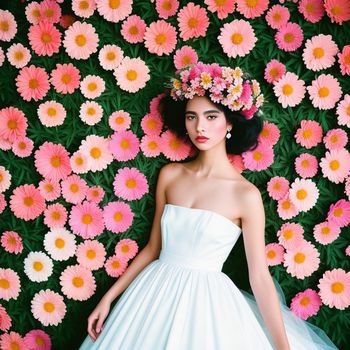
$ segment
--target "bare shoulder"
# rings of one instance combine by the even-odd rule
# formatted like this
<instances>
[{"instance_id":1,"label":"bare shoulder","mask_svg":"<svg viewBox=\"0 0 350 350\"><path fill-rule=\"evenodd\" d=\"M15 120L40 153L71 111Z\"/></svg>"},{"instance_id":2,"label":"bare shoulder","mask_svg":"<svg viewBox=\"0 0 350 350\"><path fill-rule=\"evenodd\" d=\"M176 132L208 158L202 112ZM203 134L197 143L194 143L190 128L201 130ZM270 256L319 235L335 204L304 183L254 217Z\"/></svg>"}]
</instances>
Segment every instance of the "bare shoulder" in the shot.
<instances>
[{"instance_id":1,"label":"bare shoulder","mask_svg":"<svg viewBox=\"0 0 350 350\"><path fill-rule=\"evenodd\" d=\"M171 162L173 163L168 163L166 164L160 169L159 176L170 179L171 178L178 175L181 171L182 171L183 167L181 163Z\"/></svg>"},{"instance_id":2,"label":"bare shoulder","mask_svg":"<svg viewBox=\"0 0 350 350\"><path fill-rule=\"evenodd\" d=\"M261 209L263 206L262 197L259 188L252 183L245 179L245 180L241 182L240 189L240 196L241 206L243 210L243 211L242 215L245 216L244 213L252 213L256 210Z\"/></svg>"}]
</instances>

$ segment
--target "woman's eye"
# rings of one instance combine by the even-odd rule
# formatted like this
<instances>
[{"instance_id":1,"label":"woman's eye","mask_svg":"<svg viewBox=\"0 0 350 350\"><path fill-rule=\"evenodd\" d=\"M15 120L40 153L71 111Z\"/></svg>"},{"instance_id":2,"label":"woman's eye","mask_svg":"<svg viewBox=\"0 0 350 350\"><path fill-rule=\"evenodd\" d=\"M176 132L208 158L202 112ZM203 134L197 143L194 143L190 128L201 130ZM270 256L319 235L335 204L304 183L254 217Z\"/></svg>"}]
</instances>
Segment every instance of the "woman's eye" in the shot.
<instances>
[{"instance_id":1,"label":"woman's eye","mask_svg":"<svg viewBox=\"0 0 350 350\"><path fill-rule=\"evenodd\" d=\"M189 115L186 117L188 120L192 120L195 116L191 115Z\"/></svg>"},{"instance_id":2,"label":"woman's eye","mask_svg":"<svg viewBox=\"0 0 350 350\"><path fill-rule=\"evenodd\" d=\"M210 115L209 114L208 119L213 120L217 118L218 117L214 115Z\"/></svg>"}]
</instances>

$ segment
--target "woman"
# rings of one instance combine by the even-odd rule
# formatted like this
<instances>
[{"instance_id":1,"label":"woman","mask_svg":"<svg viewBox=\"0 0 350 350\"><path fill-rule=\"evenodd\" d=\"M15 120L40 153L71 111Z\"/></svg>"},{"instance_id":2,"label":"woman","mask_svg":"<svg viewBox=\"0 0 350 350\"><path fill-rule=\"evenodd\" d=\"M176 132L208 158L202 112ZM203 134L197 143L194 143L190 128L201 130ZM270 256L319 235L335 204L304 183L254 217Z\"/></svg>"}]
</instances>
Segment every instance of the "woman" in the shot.
<instances>
[{"instance_id":1,"label":"woman","mask_svg":"<svg viewBox=\"0 0 350 350\"><path fill-rule=\"evenodd\" d=\"M194 350L265 349L337 349L324 334L324 340L311 330L311 325L293 315L285 305L281 305L266 262L264 236L265 214L260 192L233 167L227 153L239 153L255 147L263 124L258 111L263 101L258 83L244 78L241 70L199 63L182 71L177 79L173 79L171 92L161 101L160 109L165 125L186 142L192 142L199 154L189 162L168 164L161 169L157 183L155 215L149 241L124 273L105 295L88 318L88 336L80 349L168 349ZM227 276L221 272L222 265L242 232L249 271L249 279L256 301L247 294L243 294ZM125 290L123 295L113 309L104 327L103 324L109 312L112 301Z\"/></svg>"}]
</instances>

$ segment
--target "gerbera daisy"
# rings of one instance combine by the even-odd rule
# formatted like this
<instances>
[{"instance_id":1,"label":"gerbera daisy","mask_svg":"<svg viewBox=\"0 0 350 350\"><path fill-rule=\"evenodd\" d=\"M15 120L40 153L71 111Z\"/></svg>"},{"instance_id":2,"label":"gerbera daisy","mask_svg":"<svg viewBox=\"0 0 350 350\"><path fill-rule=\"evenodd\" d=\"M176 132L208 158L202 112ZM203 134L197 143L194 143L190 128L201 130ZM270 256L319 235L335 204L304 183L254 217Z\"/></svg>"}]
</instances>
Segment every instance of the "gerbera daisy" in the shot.
<instances>
[{"instance_id":1,"label":"gerbera daisy","mask_svg":"<svg viewBox=\"0 0 350 350\"><path fill-rule=\"evenodd\" d=\"M177 17L179 25L180 33L180 37L185 41L192 38L197 38L203 36L203 38L206 34L207 29L209 25L209 19L207 15L206 10L198 5L195 5L193 2L189 2L186 6L182 7L182 8L178 13Z\"/></svg>"},{"instance_id":2,"label":"gerbera daisy","mask_svg":"<svg viewBox=\"0 0 350 350\"><path fill-rule=\"evenodd\" d=\"M160 101L161 101L163 97L165 97L166 94L165 93L161 93L154 97L153 97L149 104L150 112L151 114L156 115L160 117L159 108Z\"/></svg>"},{"instance_id":3,"label":"gerbera daisy","mask_svg":"<svg viewBox=\"0 0 350 350\"><path fill-rule=\"evenodd\" d=\"M54 203L56 204L49 205L44 212L44 222L50 229L64 227L65 223L66 223L68 214L66 209L63 205L59 203Z\"/></svg>"},{"instance_id":4,"label":"gerbera daisy","mask_svg":"<svg viewBox=\"0 0 350 350\"><path fill-rule=\"evenodd\" d=\"M19 74L16 78L16 82L17 90L21 96L25 101L30 101L32 98L36 101L43 99L46 95L50 88L48 75L44 68L34 66L33 64L28 67L24 67L21 69Z\"/></svg>"},{"instance_id":5,"label":"gerbera daisy","mask_svg":"<svg viewBox=\"0 0 350 350\"><path fill-rule=\"evenodd\" d=\"M106 70L112 70L116 69L123 59L124 57L124 53L122 49L119 46L115 45L104 45L99 52L98 58L100 63L101 67Z\"/></svg>"},{"instance_id":6,"label":"gerbera daisy","mask_svg":"<svg viewBox=\"0 0 350 350\"><path fill-rule=\"evenodd\" d=\"M121 33L124 39L125 40L130 43L142 43L144 40L144 34L147 26L145 22L140 16L136 15L131 15L123 22L120 33Z\"/></svg>"},{"instance_id":7,"label":"gerbera daisy","mask_svg":"<svg viewBox=\"0 0 350 350\"><path fill-rule=\"evenodd\" d=\"M177 11L179 6L179 1L177 0L156 0L156 10L160 18L166 19L176 14Z\"/></svg>"},{"instance_id":8,"label":"gerbera daisy","mask_svg":"<svg viewBox=\"0 0 350 350\"><path fill-rule=\"evenodd\" d=\"M327 221L328 221L335 224L336 226L340 227L344 227L350 224L350 202L343 199L339 199L336 203L330 205L330 208L327 214Z\"/></svg>"},{"instance_id":9,"label":"gerbera daisy","mask_svg":"<svg viewBox=\"0 0 350 350\"><path fill-rule=\"evenodd\" d=\"M91 126L96 124L101 121L101 120L103 116L103 109L101 105L94 101L86 101L80 106L79 115L80 119L86 124Z\"/></svg>"},{"instance_id":10,"label":"gerbera daisy","mask_svg":"<svg viewBox=\"0 0 350 350\"><path fill-rule=\"evenodd\" d=\"M70 159L70 164L73 172L78 174L82 173L86 173L88 172L90 167L87 156L82 153L78 151L73 153Z\"/></svg>"},{"instance_id":11,"label":"gerbera daisy","mask_svg":"<svg viewBox=\"0 0 350 350\"><path fill-rule=\"evenodd\" d=\"M306 41L302 56L305 64L308 69L315 71L317 71L331 67L335 61L335 56L338 52L338 47L332 39L332 35L319 34L321 35L314 36Z\"/></svg>"},{"instance_id":12,"label":"gerbera daisy","mask_svg":"<svg viewBox=\"0 0 350 350\"><path fill-rule=\"evenodd\" d=\"M125 232L131 225L133 220L134 216L129 204L122 202L109 202L104 208L103 216L106 228L110 231L117 233Z\"/></svg>"},{"instance_id":13,"label":"gerbera daisy","mask_svg":"<svg viewBox=\"0 0 350 350\"><path fill-rule=\"evenodd\" d=\"M0 330L4 332L6 332L10 329L12 325L12 321L5 308L0 304Z\"/></svg>"},{"instance_id":14,"label":"gerbera daisy","mask_svg":"<svg viewBox=\"0 0 350 350\"><path fill-rule=\"evenodd\" d=\"M325 12L325 9L322 0L301 0L299 3L298 9L301 14L303 14L304 18L308 21L312 23L315 23L321 20Z\"/></svg>"},{"instance_id":15,"label":"gerbera daisy","mask_svg":"<svg viewBox=\"0 0 350 350\"><path fill-rule=\"evenodd\" d=\"M80 265L76 265L74 266L68 266L61 274L60 279L60 283L62 288L62 292L70 299L81 301L87 300L95 293L96 287L95 279L91 271Z\"/></svg>"},{"instance_id":16,"label":"gerbera daisy","mask_svg":"<svg viewBox=\"0 0 350 350\"><path fill-rule=\"evenodd\" d=\"M108 147L109 143L109 139L100 136L94 135L88 135L85 140L83 140L79 148L80 152L87 157L89 168L92 172L100 171L106 169L109 164L113 161L113 156Z\"/></svg>"},{"instance_id":17,"label":"gerbera daisy","mask_svg":"<svg viewBox=\"0 0 350 350\"><path fill-rule=\"evenodd\" d=\"M0 110L0 137L12 143L19 137L25 136L27 127L28 127L27 119L22 111L15 107L7 107Z\"/></svg>"},{"instance_id":18,"label":"gerbera daisy","mask_svg":"<svg viewBox=\"0 0 350 350\"><path fill-rule=\"evenodd\" d=\"M350 95L348 94L346 94L342 100L338 103L336 111L337 117L337 121L339 125L344 125L350 128Z\"/></svg>"},{"instance_id":19,"label":"gerbera daisy","mask_svg":"<svg viewBox=\"0 0 350 350\"><path fill-rule=\"evenodd\" d=\"M28 255L24 260L24 271L29 279L34 282L38 282L47 281L52 274L53 270L53 262L45 253L41 252L37 252L31 251Z\"/></svg>"},{"instance_id":20,"label":"gerbera daisy","mask_svg":"<svg viewBox=\"0 0 350 350\"><path fill-rule=\"evenodd\" d=\"M265 19L269 26L274 29L279 29L280 27L286 25L290 18L290 13L287 7L282 6L278 4L271 6L265 17Z\"/></svg>"},{"instance_id":21,"label":"gerbera daisy","mask_svg":"<svg viewBox=\"0 0 350 350\"><path fill-rule=\"evenodd\" d=\"M84 22L76 21L66 30L65 35L63 42L63 46L64 46L68 55L72 58L80 60L81 59L88 59L91 55L91 54L96 52L97 50L99 39L94 27L89 23Z\"/></svg>"},{"instance_id":22,"label":"gerbera daisy","mask_svg":"<svg viewBox=\"0 0 350 350\"><path fill-rule=\"evenodd\" d=\"M10 207L15 216L26 221L35 219L42 214L45 209L45 200L42 196L39 190L32 184L25 184L15 188L10 198Z\"/></svg>"},{"instance_id":23,"label":"gerbera daisy","mask_svg":"<svg viewBox=\"0 0 350 350\"><path fill-rule=\"evenodd\" d=\"M284 249L282 245L275 243L270 243L266 245L265 250L266 257L268 265L269 266L275 266L281 264L283 261Z\"/></svg>"},{"instance_id":24,"label":"gerbera daisy","mask_svg":"<svg viewBox=\"0 0 350 350\"><path fill-rule=\"evenodd\" d=\"M243 161L246 169L259 171L267 169L274 161L274 157L273 148L270 146L261 143L252 151L246 151L242 153Z\"/></svg>"},{"instance_id":25,"label":"gerbera daisy","mask_svg":"<svg viewBox=\"0 0 350 350\"><path fill-rule=\"evenodd\" d=\"M290 310L297 316L304 320L305 320L311 316L316 315L322 304L321 299L317 292L309 288L304 291L297 293L293 298L291 302Z\"/></svg>"},{"instance_id":26,"label":"gerbera daisy","mask_svg":"<svg viewBox=\"0 0 350 350\"><path fill-rule=\"evenodd\" d=\"M326 221L325 221L315 225L313 229L313 234L316 241L323 245L326 245L331 243L336 240L339 236L341 232L340 227L339 227L333 222L334 223Z\"/></svg>"},{"instance_id":27,"label":"gerbera daisy","mask_svg":"<svg viewBox=\"0 0 350 350\"><path fill-rule=\"evenodd\" d=\"M82 93L86 98L90 99L94 99L98 97L104 92L105 88L105 82L101 77L94 75L87 75L80 83L80 89Z\"/></svg>"},{"instance_id":28,"label":"gerbera daisy","mask_svg":"<svg viewBox=\"0 0 350 350\"><path fill-rule=\"evenodd\" d=\"M289 190L286 195L278 201L277 211L279 216L284 220L293 218L294 217L299 213L299 210L290 199Z\"/></svg>"},{"instance_id":29,"label":"gerbera daisy","mask_svg":"<svg viewBox=\"0 0 350 350\"><path fill-rule=\"evenodd\" d=\"M161 151L161 140L160 136L156 135L147 135L147 134L142 137L140 144L140 147L143 153L146 157L156 157L160 155Z\"/></svg>"},{"instance_id":30,"label":"gerbera daisy","mask_svg":"<svg viewBox=\"0 0 350 350\"><path fill-rule=\"evenodd\" d=\"M278 141L280 136L280 131L275 123L268 122L265 120L263 123L263 128L260 133L258 138L259 142L265 145L273 147Z\"/></svg>"},{"instance_id":31,"label":"gerbera daisy","mask_svg":"<svg viewBox=\"0 0 350 350\"><path fill-rule=\"evenodd\" d=\"M15 36L17 32L17 23L12 13L7 10L4 10L0 9L0 40L8 42L12 40Z\"/></svg>"},{"instance_id":32,"label":"gerbera daisy","mask_svg":"<svg viewBox=\"0 0 350 350\"><path fill-rule=\"evenodd\" d=\"M337 79L330 74L321 74L319 77L312 81L311 86L307 87L308 92L313 105L315 108L324 109L330 109L334 108L336 104L342 96L342 90L340 85Z\"/></svg>"},{"instance_id":33,"label":"gerbera daisy","mask_svg":"<svg viewBox=\"0 0 350 350\"><path fill-rule=\"evenodd\" d=\"M305 212L311 209L316 203L319 196L319 191L317 187L313 181L309 179L302 179L296 178L291 185L289 193L290 198L296 207L301 211Z\"/></svg>"},{"instance_id":34,"label":"gerbera daisy","mask_svg":"<svg viewBox=\"0 0 350 350\"><path fill-rule=\"evenodd\" d=\"M350 304L350 272L345 272L342 268L338 268L326 271L325 271L322 277L319 281L318 288L320 289L319 294L321 298L323 303L331 308L335 307L336 308L342 310L346 309Z\"/></svg>"},{"instance_id":35,"label":"gerbera daisy","mask_svg":"<svg viewBox=\"0 0 350 350\"><path fill-rule=\"evenodd\" d=\"M284 64L283 64L277 60L274 59L267 63L264 73L264 75L265 81L266 79L268 83L274 83L284 76L286 72L286 68Z\"/></svg>"},{"instance_id":36,"label":"gerbera daisy","mask_svg":"<svg viewBox=\"0 0 350 350\"><path fill-rule=\"evenodd\" d=\"M350 175L350 153L344 148L340 149L334 149L326 152L325 157L321 158L320 165L323 175L327 178L332 182L336 183L340 183L344 182L346 177Z\"/></svg>"},{"instance_id":37,"label":"gerbera daisy","mask_svg":"<svg viewBox=\"0 0 350 350\"><path fill-rule=\"evenodd\" d=\"M51 72L51 77L50 81L54 87L55 91L59 93L65 94L69 93L69 94L73 93L75 89L79 88L80 80L80 71L71 63L66 64L56 64L56 68Z\"/></svg>"},{"instance_id":38,"label":"gerbera daisy","mask_svg":"<svg viewBox=\"0 0 350 350\"><path fill-rule=\"evenodd\" d=\"M0 268L0 298L5 300L16 299L17 299L18 296L20 291L20 279L17 273L13 270L9 268Z\"/></svg>"},{"instance_id":39,"label":"gerbera daisy","mask_svg":"<svg viewBox=\"0 0 350 350\"><path fill-rule=\"evenodd\" d=\"M275 36L275 40L279 49L288 52L297 50L302 44L304 38L302 28L296 23L288 22L288 23L280 27Z\"/></svg>"},{"instance_id":40,"label":"gerbera daisy","mask_svg":"<svg viewBox=\"0 0 350 350\"><path fill-rule=\"evenodd\" d=\"M118 86L123 90L134 93L143 88L146 84L150 77L149 73L149 69L143 60L139 58L133 58L125 57L117 68L114 72Z\"/></svg>"},{"instance_id":41,"label":"gerbera daisy","mask_svg":"<svg viewBox=\"0 0 350 350\"><path fill-rule=\"evenodd\" d=\"M97 203L101 202L105 194L105 192L103 188L98 186L96 186L88 188L87 193L86 199L89 201L93 201L93 202Z\"/></svg>"},{"instance_id":42,"label":"gerbera daisy","mask_svg":"<svg viewBox=\"0 0 350 350\"><path fill-rule=\"evenodd\" d=\"M28 3L25 8L25 14L28 21L32 24L37 24L40 20L40 5L38 2L34 1L33 1L29 3Z\"/></svg>"},{"instance_id":43,"label":"gerbera daisy","mask_svg":"<svg viewBox=\"0 0 350 350\"><path fill-rule=\"evenodd\" d=\"M11 179L12 177L10 172L4 167L0 165L0 193L4 192L10 187L11 183Z\"/></svg>"},{"instance_id":44,"label":"gerbera daisy","mask_svg":"<svg viewBox=\"0 0 350 350\"><path fill-rule=\"evenodd\" d=\"M136 241L128 238L124 239L122 239L116 244L115 248L115 252L117 256L119 256L123 257L127 260L129 260L135 257L138 251L138 245Z\"/></svg>"},{"instance_id":45,"label":"gerbera daisy","mask_svg":"<svg viewBox=\"0 0 350 350\"><path fill-rule=\"evenodd\" d=\"M0 149L6 151L11 150L12 144L11 142L6 139L5 139L0 136Z\"/></svg>"},{"instance_id":46,"label":"gerbera daisy","mask_svg":"<svg viewBox=\"0 0 350 350\"><path fill-rule=\"evenodd\" d=\"M160 20L151 23L146 29L144 36L145 43L145 47L147 48L150 53L154 53L160 56L164 55L169 55L175 48L177 40L176 39L176 29L170 24L164 20Z\"/></svg>"},{"instance_id":47,"label":"gerbera daisy","mask_svg":"<svg viewBox=\"0 0 350 350\"><path fill-rule=\"evenodd\" d=\"M208 6L208 10L213 13L217 12L217 15L219 19L225 19L230 13L234 12L235 8L235 1L227 0L219 0L221 1L213 0L204 0L205 4Z\"/></svg>"},{"instance_id":48,"label":"gerbera daisy","mask_svg":"<svg viewBox=\"0 0 350 350\"><path fill-rule=\"evenodd\" d=\"M268 8L269 0L261 0L251 1L241 0L237 0L237 11L243 15L245 17L250 19L255 18L261 16L264 12Z\"/></svg>"},{"instance_id":49,"label":"gerbera daisy","mask_svg":"<svg viewBox=\"0 0 350 350\"><path fill-rule=\"evenodd\" d=\"M9 253L18 254L22 252L23 248L22 238L21 237L17 232L13 231L6 231L2 233L1 238L1 245L4 249L5 251Z\"/></svg>"},{"instance_id":50,"label":"gerbera daisy","mask_svg":"<svg viewBox=\"0 0 350 350\"><path fill-rule=\"evenodd\" d=\"M85 198L86 197L86 193L88 186L85 180L79 176L75 174L73 174L69 176L64 180L63 179L61 183L62 191L62 195L67 202L75 204L81 203Z\"/></svg>"},{"instance_id":51,"label":"gerbera daisy","mask_svg":"<svg viewBox=\"0 0 350 350\"><path fill-rule=\"evenodd\" d=\"M336 23L341 25L346 21L350 20L350 2L347 0L346 1L342 0L325 0L324 2L324 6L327 14L330 18L332 23Z\"/></svg>"},{"instance_id":52,"label":"gerbera daisy","mask_svg":"<svg viewBox=\"0 0 350 350\"><path fill-rule=\"evenodd\" d=\"M39 186L38 187L41 194L44 197L45 201L52 201L58 198L61 194L61 190L60 185L58 180L55 181L47 179L44 179L39 182Z\"/></svg>"},{"instance_id":53,"label":"gerbera daisy","mask_svg":"<svg viewBox=\"0 0 350 350\"><path fill-rule=\"evenodd\" d=\"M27 65L31 58L31 55L30 50L21 44L19 43L15 43L17 44L12 44L8 49L6 55L8 60L10 64L17 68L22 68Z\"/></svg>"},{"instance_id":54,"label":"gerbera daisy","mask_svg":"<svg viewBox=\"0 0 350 350\"><path fill-rule=\"evenodd\" d=\"M82 204L78 204L72 207L69 218L69 224L72 229L73 233L82 237L85 239L92 238L101 234L104 231L103 213L102 209L95 203L93 202L84 201Z\"/></svg>"},{"instance_id":55,"label":"gerbera daisy","mask_svg":"<svg viewBox=\"0 0 350 350\"><path fill-rule=\"evenodd\" d=\"M257 40L253 29L251 25L247 21L243 20L233 20L232 22L224 24L224 25L220 30L220 34L218 37L219 42L222 47L224 52L230 57L234 57L234 58L238 56L242 57L248 54L254 47Z\"/></svg>"},{"instance_id":56,"label":"gerbera daisy","mask_svg":"<svg viewBox=\"0 0 350 350\"><path fill-rule=\"evenodd\" d=\"M75 235L63 227L59 228L52 229L47 233L45 234L43 243L46 250L54 260L59 261L63 261L67 260L73 256L74 256L76 249L76 240Z\"/></svg>"},{"instance_id":57,"label":"gerbera daisy","mask_svg":"<svg viewBox=\"0 0 350 350\"><path fill-rule=\"evenodd\" d=\"M45 0L40 2L39 8L40 14L40 21L45 21L51 23L58 23L60 19L61 15L61 9L60 7L55 0Z\"/></svg>"},{"instance_id":58,"label":"gerbera daisy","mask_svg":"<svg viewBox=\"0 0 350 350\"><path fill-rule=\"evenodd\" d=\"M39 291L35 294L31 302L31 311L35 319L39 320L44 326L57 325L61 323L66 313L66 306L63 297L59 294L53 291L48 289Z\"/></svg>"},{"instance_id":59,"label":"gerbera daisy","mask_svg":"<svg viewBox=\"0 0 350 350\"><path fill-rule=\"evenodd\" d=\"M124 19L130 15L132 11L132 6L133 0L96 0L97 8L100 15L108 21L116 23Z\"/></svg>"},{"instance_id":60,"label":"gerbera daisy","mask_svg":"<svg viewBox=\"0 0 350 350\"><path fill-rule=\"evenodd\" d=\"M288 222L283 224L279 230L277 231L277 235L279 243L285 248L288 249L292 249L299 245L304 240L303 233L304 235L304 230L302 226L298 223L297 223Z\"/></svg>"},{"instance_id":61,"label":"gerbera daisy","mask_svg":"<svg viewBox=\"0 0 350 350\"><path fill-rule=\"evenodd\" d=\"M45 126L47 127L51 127L63 125L64 121L66 117L66 111L63 105L60 103L53 100L50 100L40 104L37 110L40 122Z\"/></svg>"},{"instance_id":62,"label":"gerbera daisy","mask_svg":"<svg viewBox=\"0 0 350 350\"><path fill-rule=\"evenodd\" d=\"M286 178L278 176L274 176L268 181L267 185L267 189L269 196L275 200L279 200L281 199L288 193L289 189L289 182Z\"/></svg>"},{"instance_id":63,"label":"gerbera daisy","mask_svg":"<svg viewBox=\"0 0 350 350\"><path fill-rule=\"evenodd\" d=\"M322 128L319 122L312 120L303 120L302 119L300 128L298 128L296 132L294 137L295 137L297 143L306 148L309 149L316 146L317 145L322 141Z\"/></svg>"},{"instance_id":64,"label":"gerbera daisy","mask_svg":"<svg viewBox=\"0 0 350 350\"><path fill-rule=\"evenodd\" d=\"M162 130L163 124L163 122L159 113L151 113L144 116L141 121L141 127L145 134L151 135L155 135L159 136Z\"/></svg>"},{"instance_id":65,"label":"gerbera daisy","mask_svg":"<svg viewBox=\"0 0 350 350\"><path fill-rule=\"evenodd\" d=\"M288 249L284 255L284 265L287 269L287 272L293 276L299 279L303 279L310 276L318 269L320 262L319 255L320 255L318 251L313 244L305 240L300 244L292 249Z\"/></svg>"},{"instance_id":66,"label":"gerbera daisy","mask_svg":"<svg viewBox=\"0 0 350 350\"><path fill-rule=\"evenodd\" d=\"M339 149L344 148L348 142L348 138L347 134L343 129L338 128L334 129L329 129L323 139L323 142L328 150Z\"/></svg>"},{"instance_id":67,"label":"gerbera daisy","mask_svg":"<svg viewBox=\"0 0 350 350\"><path fill-rule=\"evenodd\" d=\"M273 89L276 97L278 97L278 102L281 103L283 108L289 107L293 107L297 105L301 102L305 95L305 90L304 81L298 78L296 74L291 72L287 72L278 80L274 82Z\"/></svg>"},{"instance_id":68,"label":"gerbera daisy","mask_svg":"<svg viewBox=\"0 0 350 350\"><path fill-rule=\"evenodd\" d=\"M80 17L87 18L91 17L93 15L96 8L96 4L95 0L72 0L72 9L75 14Z\"/></svg>"},{"instance_id":69,"label":"gerbera daisy","mask_svg":"<svg viewBox=\"0 0 350 350\"><path fill-rule=\"evenodd\" d=\"M34 329L30 331L25 335L24 340L27 345L30 349L37 350L50 350L52 347L52 343L50 337L47 333L42 330L38 329Z\"/></svg>"},{"instance_id":70,"label":"gerbera daisy","mask_svg":"<svg viewBox=\"0 0 350 350\"><path fill-rule=\"evenodd\" d=\"M177 69L181 69L185 67L190 65L195 64L198 62L198 56L195 50L191 47L187 45L186 45L175 51L174 57L174 64Z\"/></svg>"},{"instance_id":71,"label":"gerbera daisy","mask_svg":"<svg viewBox=\"0 0 350 350\"><path fill-rule=\"evenodd\" d=\"M56 181L67 178L71 171L70 163L69 154L65 147L60 144L55 144L46 140L35 152L35 166L37 170L42 176L51 180Z\"/></svg>"},{"instance_id":72,"label":"gerbera daisy","mask_svg":"<svg viewBox=\"0 0 350 350\"><path fill-rule=\"evenodd\" d=\"M12 150L15 155L21 158L27 157L31 155L34 148L34 142L26 136L21 136L23 137L18 137L12 144Z\"/></svg>"},{"instance_id":73,"label":"gerbera daisy","mask_svg":"<svg viewBox=\"0 0 350 350\"><path fill-rule=\"evenodd\" d=\"M112 277L118 277L122 275L125 271L127 268L128 264L125 258L116 255L112 255L114 256L109 257L105 264L105 268L108 275Z\"/></svg>"},{"instance_id":74,"label":"gerbera daisy","mask_svg":"<svg viewBox=\"0 0 350 350\"><path fill-rule=\"evenodd\" d=\"M350 75L350 45L345 45L343 48L341 53L338 53L338 61L340 65L342 75L346 75L344 74Z\"/></svg>"},{"instance_id":75,"label":"gerbera daisy","mask_svg":"<svg viewBox=\"0 0 350 350\"><path fill-rule=\"evenodd\" d=\"M302 153L302 154L298 156L295 160L295 169L298 175L303 178L312 177L313 177L317 174L318 168L318 162L317 158L313 155L308 153Z\"/></svg>"},{"instance_id":76,"label":"gerbera daisy","mask_svg":"<svg viewBox=\"0 0 350 350\"><path fill-rule=\"evenodd\" d=\"M52 24L46 21L41 21L37 24L33 25L29 28L28 37L31 47L36 54L40 56L51 56L57 52L58 54L61 43L61 34L59 30Z\"/></svg>"},{"instance_id":77,"label":"gerbera daisy","mask_svg":"<svg viewBox=\"0 0 350 350\"><path fill-rule=\"evenodd\" d=\"M78 263L82 266L90 270L97 270L104 266L105 259L106 255L106 251L103 244L95 240L86 240L80 244L77 248L76 253Z\"/></svg>"},{"instance_id":78,"label":"gerbera daisy","mask_svg":"<svg viewBox=\"0 0 350 350\"><path fill-rule=\"evenodd\" d=\"M149 189L146 176L142 173L135 167L131 168L125 167L118 170L113 182L114 190L115 195L129 201L134 200L141 199L146 192L147 194Z\"/></svg>"},{"instance_id":79,"label":"gerbera daisy","mask_svg":"<svg viewBox=\"0 0 350 350\"><path fill-rule=\"evenodd\" d=\"M7 202L4 195L1 192L0 195L0 215L3 212L7 205Z\"/></svg>"},{"instance_id":80,"label":"gerbera daisy","mask_svg":"<svg viewBox=\"0 0 350 350\"><path fill-rule=\"evenodd\" d=\"M2 334L0 337L0 348L4 350L11 350L13 349L26 350L28 349L27 345L22 337L19 333L12 331L11 332Z\"/></svg>"},{"instance_id":81,"label":"gerbera daisy","mask_svg":"<svg viewBox=\"0 0 350 350\"><path fill-rule=\"evenodd\" d=\"M131 123L131 118L129 113L124 111L125 110L119 110L114 112L109 116L108 123L112 130L117 131L127 130L130 127Z\"/></svg>"},{"instance_id":82,"label":"gerbera daisy","mask_svg":"<svg viewBox=\"0 0 350 350\"><path fill-rule=\"evenodd\" d=\"M125 161L130 160L135 158L139 151L140 142L136 135L130 130L123 130L114 133L111 137L109 144L109 148L115 159L119 161Z\"/></svg>"}]
</instances>

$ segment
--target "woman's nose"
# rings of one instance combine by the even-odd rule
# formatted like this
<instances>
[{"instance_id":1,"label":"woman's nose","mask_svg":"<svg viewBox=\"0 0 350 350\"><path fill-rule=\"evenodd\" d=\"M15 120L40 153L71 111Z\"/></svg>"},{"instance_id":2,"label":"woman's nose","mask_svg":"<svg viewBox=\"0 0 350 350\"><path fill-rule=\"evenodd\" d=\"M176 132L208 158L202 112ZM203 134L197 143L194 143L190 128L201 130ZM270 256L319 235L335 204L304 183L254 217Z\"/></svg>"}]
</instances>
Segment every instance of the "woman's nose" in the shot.
<instances>
[{"instance_id":1,"label":"woman's nose","mask_svg":"<svg viewBox=\"0 0 350 350\"><path fill-rule=\"evenodd\" d=\"M197 132L203 131L205 130L204 125L204 121L200 118L197 119L197 124L196 128Z\"/></svg>"}]
</instances>

